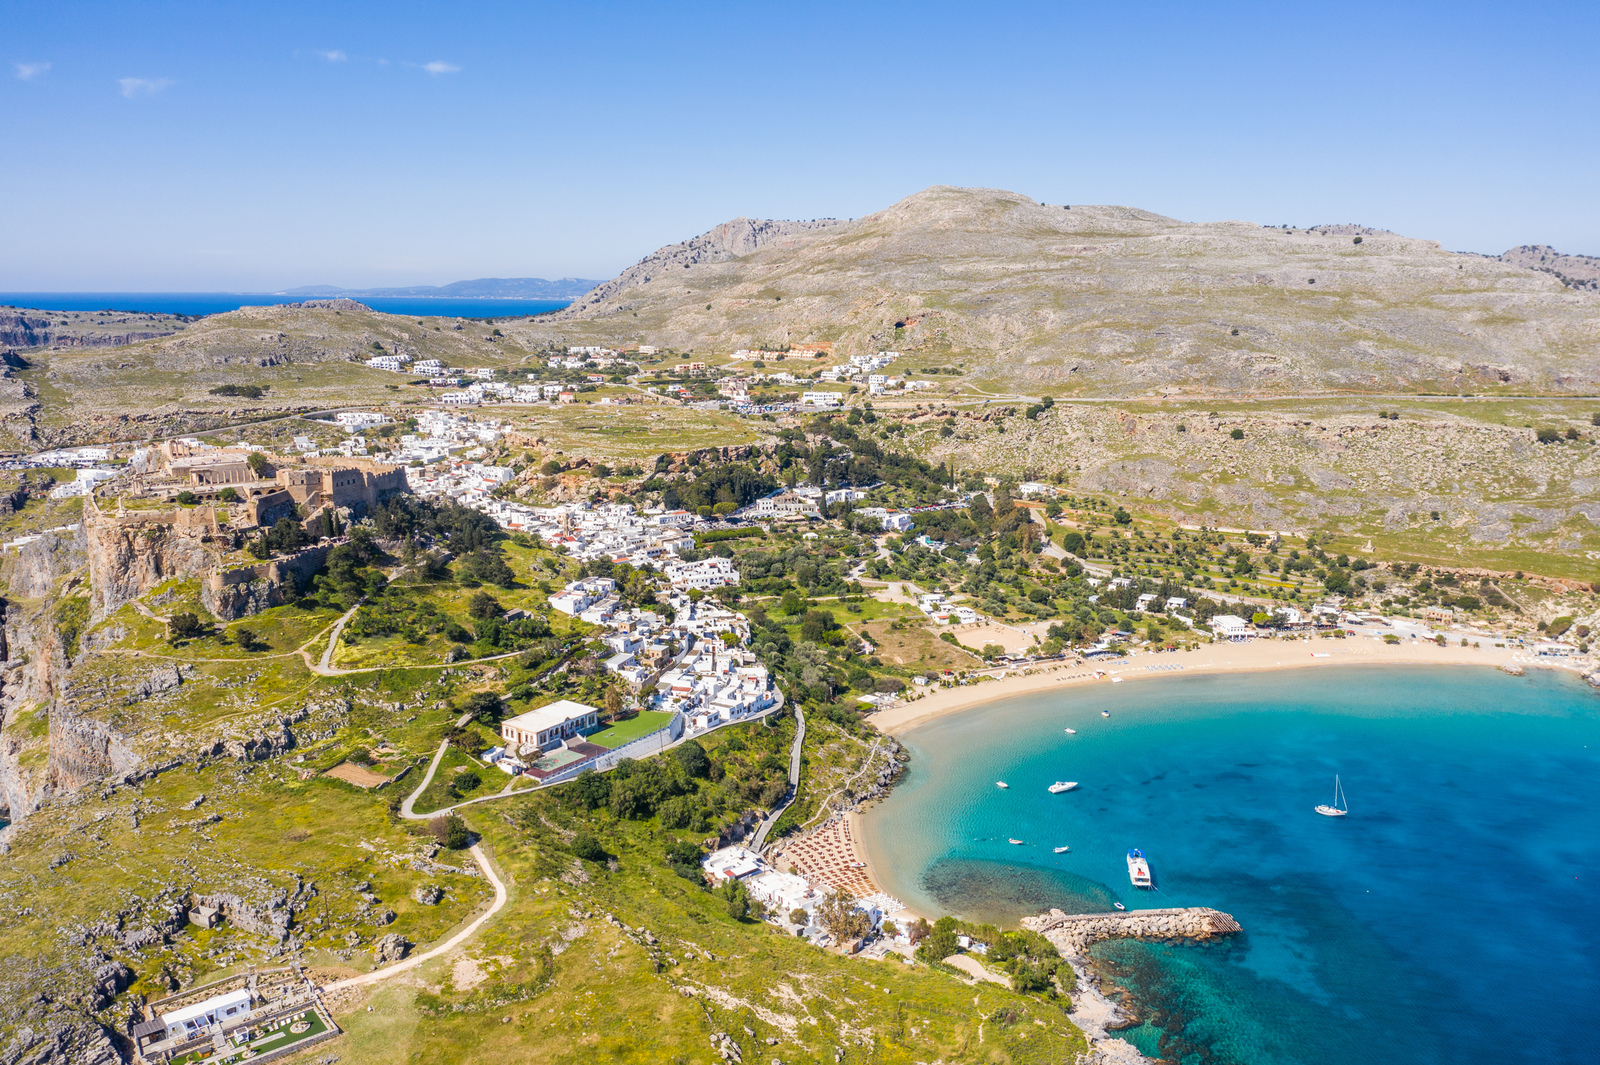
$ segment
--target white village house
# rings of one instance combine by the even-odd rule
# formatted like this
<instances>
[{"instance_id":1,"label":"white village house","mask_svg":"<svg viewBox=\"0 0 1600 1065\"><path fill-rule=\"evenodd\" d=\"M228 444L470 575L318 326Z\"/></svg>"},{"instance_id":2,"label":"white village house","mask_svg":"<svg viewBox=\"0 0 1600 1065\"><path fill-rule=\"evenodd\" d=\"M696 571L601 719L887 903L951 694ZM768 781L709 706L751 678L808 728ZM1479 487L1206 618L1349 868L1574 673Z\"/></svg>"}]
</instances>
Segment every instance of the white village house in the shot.
<instances>
[{"instance_id":1,"label":"white village house","mask_svg":"<svg viewBox=\"0 0 1600 1065\"><path fill-rule=\"evenodd\" d=\"M519 752L529 747L544 750L554 749L564 740L598 727L598 709L569 700L560 700L501 722L501 735L509 749Z\"/></svg>"}]
</instances>

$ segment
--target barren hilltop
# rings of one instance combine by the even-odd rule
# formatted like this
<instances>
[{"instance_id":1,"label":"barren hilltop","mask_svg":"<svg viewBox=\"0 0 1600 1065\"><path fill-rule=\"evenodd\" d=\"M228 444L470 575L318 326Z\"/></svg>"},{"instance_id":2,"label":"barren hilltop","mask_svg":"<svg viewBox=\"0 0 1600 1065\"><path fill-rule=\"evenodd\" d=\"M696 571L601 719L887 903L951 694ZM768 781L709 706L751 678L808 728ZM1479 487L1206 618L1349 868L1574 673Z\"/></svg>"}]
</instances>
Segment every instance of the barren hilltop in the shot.
<instances>
[{"instance_id":1,"label":"barren hilltop","mask_svg":"<svg viewBox=\"0 0 1600 1065\"><path fill-rule=\"evenodd\" d=\"M778 222L737 219L683 243L662 248L553 318L549 336L612 342L638 340L682 349L829 341L843 354L890 348L934 359L962 360L973 382L996 388L1084 395L1347 392L1590 392L1600 385L1600 297L1513 253L1502 259L1444 251L1437 242L1347 225L1284 230L1241 221L1189 223L1128 207L1042 204L1011 191L935 186L861 219Z\"/></svg>"}]
</instances>

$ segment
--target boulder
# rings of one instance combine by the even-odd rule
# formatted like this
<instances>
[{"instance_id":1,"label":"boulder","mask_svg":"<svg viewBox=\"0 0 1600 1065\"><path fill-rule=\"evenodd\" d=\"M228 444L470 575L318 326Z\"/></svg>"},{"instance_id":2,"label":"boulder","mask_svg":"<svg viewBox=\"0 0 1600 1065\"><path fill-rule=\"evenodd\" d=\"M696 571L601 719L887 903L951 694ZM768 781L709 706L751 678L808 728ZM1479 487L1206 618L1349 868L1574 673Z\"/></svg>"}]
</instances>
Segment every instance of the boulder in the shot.
<instances>
[{"instance_id":1,"label":"boulder","mask_svg":"<svg viewBox=\"0 0 1600 1065\"><path fill-rule=\"evenodd\" d=\"M401 961L408 955L413 945L407 938L395 933L391 933L380 938L375 944L373 950L376 968Z\"/></svg>"}]
</instances>

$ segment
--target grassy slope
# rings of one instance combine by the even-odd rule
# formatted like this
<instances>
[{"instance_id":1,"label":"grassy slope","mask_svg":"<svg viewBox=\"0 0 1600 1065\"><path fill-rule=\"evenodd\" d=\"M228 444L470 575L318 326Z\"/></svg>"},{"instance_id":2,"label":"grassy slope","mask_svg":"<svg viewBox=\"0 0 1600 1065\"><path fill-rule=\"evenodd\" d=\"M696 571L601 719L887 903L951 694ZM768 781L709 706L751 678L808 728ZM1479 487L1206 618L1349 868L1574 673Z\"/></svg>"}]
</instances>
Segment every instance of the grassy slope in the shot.
<instances>
[{"instance_id":1,"label":"grassy slope","mask_svg":"<svg viewBox=\"0 0 1600 1065\"><path fill-rule=\"evenodd\" d=\"M401 1062L715 1061L710 1036L725 1032L741 1045L745 1062L918 1061L1062 1061L1085 1047L1059 1007L988 985L972 989L943 974L897 962L865 962L826 953L759 923L732 921L718 897L676 877L660 858L664 833L651 823L616 822L601 814L597 828L617 867L578 861L566 853L561 839L592 820L573 814L546 792L468 811L511 886L511 902L464 955L431 962L413 977L377 989L363 1007L340 1015L351 1037L338 1048L342 1059L358 1065ZM826 726L808 746L809 760L820 766L836 762L844 749ZM1005 1025L985 1020L998 1009L1017 1009L1019 1020ZM859 767L859 755L840 761L839 769ZM604 921L611 913L632 932Z\"/></svg>"}]
</instances>

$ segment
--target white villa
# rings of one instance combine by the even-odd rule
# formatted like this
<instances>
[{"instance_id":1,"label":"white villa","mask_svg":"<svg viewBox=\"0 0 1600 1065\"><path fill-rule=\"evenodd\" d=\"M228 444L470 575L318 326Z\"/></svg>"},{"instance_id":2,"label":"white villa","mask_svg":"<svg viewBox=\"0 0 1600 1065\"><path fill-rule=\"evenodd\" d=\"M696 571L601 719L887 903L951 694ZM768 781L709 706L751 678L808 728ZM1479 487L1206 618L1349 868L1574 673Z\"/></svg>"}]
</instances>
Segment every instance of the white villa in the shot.
<instances>
[{"instance_id":1,"label":"white villa","mask_svg":"<svg viewBox=\"0 0 1600 1065\"><path fill-rule=\"evenodd\" d=\"M162 1015L161 1020L169 1038L187 1039L200 1035L213 1025L224 1022L229 1018L240 1017L251 1012L251 993L247 990L241 989L222 994Z\"/></svg>"},{"instance_id":2,"label":"white villa","mask_svg":"<svg viewBox=\"0 0 1600 1065\"><path fill-rule=\"evenodd\" d=\"M599 714L596 708L568 700L561 700L506 720L501 723L501 734L508 749L519 752L528 748L548 750L559 746L563 740L579 735L585 730L597 727Z\"/></svg>"}]
</instances>

